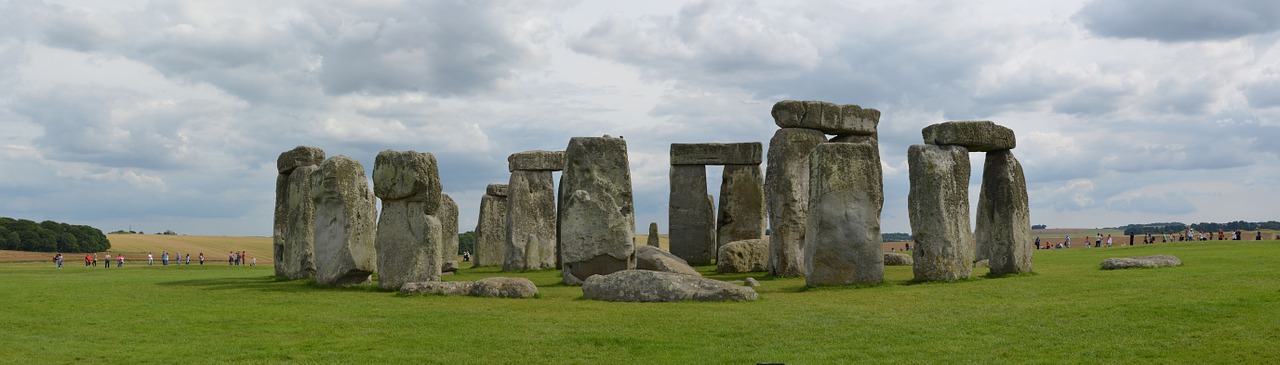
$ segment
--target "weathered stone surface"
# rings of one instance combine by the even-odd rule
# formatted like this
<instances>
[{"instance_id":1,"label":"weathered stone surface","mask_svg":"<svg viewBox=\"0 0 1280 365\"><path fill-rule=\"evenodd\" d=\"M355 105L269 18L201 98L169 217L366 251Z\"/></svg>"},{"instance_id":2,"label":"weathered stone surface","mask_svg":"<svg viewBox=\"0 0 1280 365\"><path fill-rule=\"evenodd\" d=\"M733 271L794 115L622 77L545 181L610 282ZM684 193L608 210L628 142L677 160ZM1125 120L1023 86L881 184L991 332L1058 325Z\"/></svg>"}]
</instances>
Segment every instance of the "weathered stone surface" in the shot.
<instances>
[{"instance_id":1,"label":"weathered stone surface","mask_svg":"<svg viewBox=\"0 0 1280 365\"><path fill-rule=\"evenodd\" d=\"M315 223L315 205L312 194L312 180L319 169L319 166L303 166L294 169L288 176L285 188L285 216L281 250L282 260L274 262L277 267L284 266L281 275L291 279L301 279L314 278L316 274L316 263L314 243Z\"/></svg>"},{"instance_id":2,"label":"weathered stone surface","mask_svg":"<svg viewBox=\"0 0 1280 365\"><path fill-rule=\"evenodd\" d=\"M669 221L669 248L671 253L695 265L710 264L716 252L714 205L709 204L710 197L707 193L706 170L704 166L690 165L672 165L670 172Z\"/></svg>"},{"instance_id":3,"label":"weathered stone surface","mask_svg":"<svg viewBox=\"0 0 1280 365\"><path fill-rule=\"evenodd\" d=\"M835 143L859 143L870 144L878 146L878 132L877 134L867 135L839 135L831 138L828 142Z\"/></svg>"},{"instance_id":4,"label":"weathered stone surface","mask_svg":"<svg viewBox=\"0 0 1280 365\"><path fill-rule=\"evenodd\" d=\"M496 277L491 277L472 282L419 282L407 283L399 290L404 295L417 294L425 294L459 296L491 297L498 298L534 298L538 293L537 288L532 281L524 278Z\"/></svg>"},{"instance_id":5,"label":"weathered stone surface","mask_svg":"<svg viewBox=\"0 0 1280 365\"><path fill-rule=\"evenodd\" d=\"M278 174L275 188L275 202L273 220L273 267L275 276L284 278L286 270L286 264L284 258L284 238L287 234L287 208L286 203L287 199L288 175L282 174Z\"/></svg>"},{"instance_id":6,"label":"weathered stone surface","mask_svg":"<svg viewBox=\"0 0 1280 365\"><path fill-rule=\"evenodd\" d=\"M769 272L773 275L781 277L799 277L805 274L803 253L809 193L809 156L814 147L826 141L824 133L816 130L797 128L782 128L775 132L769 143L767 171L764 186L766 193L769 225L772 230L770 235Z\"/></svg>"},{"instance_id":7,"label":"weathered stone surface","mask_svg":"<svg viewBox=\"0 0 1280 365\"><path fill-rule=\"evenodd\" d=\"M506 227L508 211L508 198L504 196L486 195L481 198L479 216L475 232L476 244L473 260L476 266L498 266L502 265L506 257L507 231Z\"/></svg>"},{"instance_id":8,"label":"weathered stone surface","mask_svg":"<svg viewBox=\"0 0 1280 365\"><path fill-rule=\"evenodd\" d=\"M716 237L718 245L741 240L763 238L766 224L764 201L763 176L759 165L728 165L724 167L720 192Z\"/></svg>"},{"instance_id":9,"label":"weathered stone surface","mask_svg":"<svg viewBox=\"0 0 1280 365\"><path fill-rule=\"evenodd\" d=\"M626 270L607 275L597 275L587 278L582 287L585 298L599 300L617 302L676 302L685 300L704 301L752 301L758 299L758 294L751 288L696 276L665 272L642 270Z\"/></svg>"},{"instance_id":10,"label":"weathered stone surface","mask_svg":"<svg viewBox=\"0 0 1280 365\"><path fill-rule=\"evenodd\" d=\"M986 152L1012 149L1016 147L1016 138L1012 130L989 121L949 121L928 126L922 130L923 137L925 144L940 145L952 145L961 146L972 152Z\"/></svg>"},{"instance_id":11,"label":"weathered stone surface","mask_svg":"<svg viewBox=\"0 0 1280 365\"><path fill-rule=\"evenodd\" d=\"M506 257L503 263L503 271L522 270L539 270L553 267L555 263L556 231L557 221L555 190L551 171L530 171L518 170L511 173L508 198L509 206L506 228L507 232Z\"/></svg>"},{"instance_id":12,"label":"weathered stone surface","mask_svg":"<svg viewBox=\"0 0 1280 365\"><path fill-rule=\"evenodd\" d=\"M756 279L749 277L745 279L744 280L744 286L751 287L759 287L761 284Z\"/></svg>"},{"instance_id":13,"label":"weathered stone surface","mask_svg":"<svg viewBox=\"0 0 1280 365\"><path fill-rule=\"evenodd\" d=\"M809 207L805 241L806 286L825 285L874 284L883 282L883 260L880 227L880 216L883 204L883 181L878 147L866 144L844 143L829 143L816 146L810 158Z\"/></svg>"},{"instance_id":14,"label":"weathered stone surface","mask_svg":"<svg viewBox=\"0 0 1280 365\"><path fill-rule=\"evenodd\" d=\"M827 102L817 101L801 101L787 100L776 103L771 112L776 124L783 128L803 128L819 130L826 134L839 135L870 135L876 132L881 112L875 109L865 108L853 104L839 105Z\"/></svg>"},{"instance_id":15,"label":"weathered stone surface","mask_svg":"<svg viewBox=\"0 0 1280 365\"><path fill-rule=\"evenodd\" d=\"M442 275L449 273L456 273L460 268L460 264L455 260L450 260L442 263L441 267Z\"/></svg>"},{"instance_id":16,"label":"weathered stone surface","mask_svg":"<svg viewBox=\"0 0 1280 365\"><path fill-rule=\"evenodd\" d=\"M384 200L405 200L425 203L426 214L435 216L439 205L442 186L440 182L437 163L435 158L432 154L413 151L402 151L384 150L377 155L373 172L374 188L375 195Z\"/></svg>"},{"instance_id":17,"label":"weathered stone surface","mask_svg":"<svg viewBox=\"0 0 1280 365\"><path fill-rule=\"evenodd\" d=\"M600 137L573 137L566 148L566 161L563 175L563 191L570 193L562 208L561 253L562 273L566 283L573 284L593 275L610 273L635 268L635 228L630 169L627 153L627 146L624 138Z\"/></svg>"},{"instance_id":18,"label":"weathered stone surface","mask_svg":"<svg viewBox=\"0 0 1280 365\"><path fill-rule=\"evenodd\" d=\"M486 188L486 194L491 196L502 197L508 197L508 184L488 184Z\"/></svg>"},{"instance_id":19,"label":"weathered stone surface","mask_svg":"<svg viewBox=\"0 0 1280 365\"><path fill-rule=\"evenodd\" d=\"M974 268L989 268L989 260L987 259L983 259L981 260L975 261L973 265Z\"/></svg>"},{"instance_id":20,"label":"weathered stone surface","mask_svg":"<svg viewBox=\"0 0 1280 365\"><path fill-rule=\"evenodd\" d=\"M909 217L913 235L916 243L913 247L913 272L916 280L926 281L963 279L971 276L975 250L969 223L968 185L970 173L970 166L967 149L957 146L912 145L908 152L910 187L908 199Z\"/></svg>"},{"instance_id":21,"label":"weathered stone surface","mask_svg":"<svg viewBox=\"0 0 1280 365\"><path fill-rule=\"evenodd\" d=\"M1031 272L1033 268L1032 249L1033 240L1030 228L1030 214L1025 179L1022 167L1010 150L987 152L983 174L983 179L977 211L975 232L977 249L977 259L990 259L990 273L997 275Z\"/></svg>"},{"instance_id":22,"label":"weathered stone surface","mask_svg":"<svg viewBox=\"0 0 1280 365\"><path fill-rule=\"evenodd\" d=\"M356 160L340 155L324 161L311 180L312 198L315 205L314 241L317 275L317 283L324 285L341 286L367 284L377 265L375 243L376 200L369 188L364 169Z\"/></svg>"},{"instance_id":23,"label":"weathered stone surface","mask_svg":"<svg viewBox=\"0 0 1280 365\"><path fill-rule=\"evenodd\" d=\"M325 158L325 154L323 150L317 147L303 146L298 146L291 150L281 153L277 160L277 165L278 173L283 174L288 174L298 167L307 166L316 166L323 162Z\"/></svg>"},{"instance_id":24,"label":"weathered stone surface","mask_svg":"<svg viewBox=\"0 0 1280 365\"><path fill-rule=\"evenodd\" d=\"M670 149L670 164L675 165L759 165L762 161L762 145L758 142L746 142L744 143L672 143Z\"/></svg>"},{"instance_id":25,"label":"weathered stone surface","mask_svg":"<svg viewBox=\"0 0 1280 365\"><path fill-rule=\"evenodd\" d=\"M684 260L658 247L652 246L641 246L636 248L636 269L643 270L670 272L698 276L702 276Z\"/></svg>"},{"instance_id":26,"label":"weathered stone surface","mask_svg":"<svg viewBox=\"0 0 1280 365\"><path fill-rule=\"evenodd\" d=\"M459 236L458 207L455 201L447 194L441 194L440 200L439 211L436 216L440 221L442 229L442 246L440 252L442 265L451 265L456 268L458 266Z\"/></svg>"},{"instance_id":27,"label":"weathered stone surface","mask_svg":"<svg viewBox=\"0 0 1280 365\"><path fill-rule=\"evenodd\" d=\"M649 226L649 229L646 243L648 246L659 247L660 245L660 240L657 223L652 221Z\"/></svg>"},{"instance_id":28,"label":"weathered stone surface","mask_svg":"<svg viewBox=\"0 0 1280 365\"><path fill-rule=\"evenodd\" d=\"M883 253L883 261L885 266L909 266L913 264L912 256L906 254L898 253Z\"/></svg>"},{"instance_id":29,"label":"weathered stone surface","mask_svg":"<svg viewBox=\"0 0 1280 365\"><path fill-rule=\"evenodd\" d=\"M422 202L413 202L406 200L384 200L375 239L375 247L378 253L377 258L378 288L386 290L398 290L407 282L440 281L441 265L440 256L442 227L440 222L436 217L425 214L426 204Z\"/></svg>"},{"instance_id":30,"label":"weathered stone surface","mask_svg":"<svg viewBox=\"0 0 1280 365\"><path fill-rule=\"evenodd\" d=\"M548 151L536 150L514 153L508 157L509 171L513 172L518 170L533 171L559 171L563 169L565 160L565 151Z\"/></svg>"},{"instance_id":31,"label":"weathered stone surface","mask_svg":"<svg viewBox=\"0 0 1280 365\"><path fill-rule=\"evenodd\" d=\"M1183 263L1177 257L1170 255L1154 255L1152 256L1145 256L1129 258L1110 258L1103 261L1100 267L1104 270L1139 268L1149 268L1179 266Z\"/></svg>"},{"instance_id":32,"label":"weathered stone surface","mask_svg":"<svg viewBox=\"0 0 1280 365\"><path fill-rule=\"evenodd\" d=\"M716 272L723 273L764 272L768 270L769 248L769 241L765 239L753 239L730 242L718 247L717 267Z\"/></svg>"}]
</instances>

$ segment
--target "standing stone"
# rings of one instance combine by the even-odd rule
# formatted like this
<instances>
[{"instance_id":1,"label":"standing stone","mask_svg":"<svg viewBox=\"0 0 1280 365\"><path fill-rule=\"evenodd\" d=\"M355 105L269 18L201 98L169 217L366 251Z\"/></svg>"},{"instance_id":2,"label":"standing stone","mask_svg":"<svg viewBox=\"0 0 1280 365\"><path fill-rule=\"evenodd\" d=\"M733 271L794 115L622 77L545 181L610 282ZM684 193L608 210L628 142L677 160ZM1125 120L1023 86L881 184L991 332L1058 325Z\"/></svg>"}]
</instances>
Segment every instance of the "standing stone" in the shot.
<instances>
[{"instance_id":1,"label":"standing stone","mask_svg":"<svg viewBox=\"0 0 1280 365\"><path fill-rule=\"evenodd\" d=\"M506 236L506 225L508 212L507 185L503 184L490 184L486 194L482 197L481 202L478 223L475 231L476 237L476 251L472 258L476 266L501 266L505 258ZM500 189L494 187L500 185Z\"/></svg>"},{"instance_id":2,"label":"standing stone","mask_svg":"<svg viewBox=\"0 0 1280 365\"><path fill-rule=\"evenodd\" d=\"M1027 191L1023 169L1010 150L987 152L983 174L983 181L980 193L975 233L978 238L978 246L987 248L980 251L980 258L989 259L990 271L994 275L1021 273L1032 271L1032 237L1031 233Z\"/></svg>"},{"instance_id":3,"label":"standing stone","mask_svg":"<svg viewBox=\"0 0 1280 365\"><path fill-rule=\"evenodd\" d=\"M910 223L916 243L912 250L913 256L913 271L916 281L954 280L967 278L971 275L974 256L973 236L970 230L969 217L968 187L970 172L970 166L967 149L959 146L912 145L909 149L909 165L910 187L908 199Z\"/></svg>"},{"instance_id":4,"label":"standing stone","mask_svg":"<svg viewBox=\"0 0 1280 365\"><path fill-rule=\"evenodd\" d=\"M442 245L442 228L439 220L435 216L425 215L425 203L402 200L384 200L375 240L375 246L378 253L377 259L378 287L385 290L398 290L406 283L414 282L439 281L441 277L440 249Z\"/></svg>"},{"instance_id":5,"label":"standing stone","mask_svg":"<svg viewBox=\"0 0 1280 365\"><path fill-rule=\"evenodd\" d=\"M565 191L564 176L562 173L557 183L556 206L556 222L555 261L555 269L562 270L562 262L563 256L559 253L563 252L563 241L562 237L564 213L563 207L564 207L568 196Z\"/></svg>"},{"instance_id":6,"label":"standing stone","mask_svg":"<svg viewBox=\"0 0 1280 365\"><path fill-rule=\"evenodd\" d=\"M316 277L316 267L314 243L315 205L312 194L312 180L320 167L312 165L295 168L288 176L286 188L285 211L285 227L283 231L282 262L277 261L277 267L284 267L283 276L292 279L307 279Z\"/></svg>"},{"instance_id":7,"label":"standing stone","mask_svg":"<svg viewBox=\"0 0 1280 365\"><path fill-rule=\"evenodd\" d=\"M323 285L342 286L367 284L376 269L375 231L376 201L369 188L364 170L360 163L346 156L336 156L323 162L311 182L315 210L314 239L317 274L317 283Z\"/></svg>"},{"instance_id":8,"label":"standing stone","mask_svg":"<svg viewBox=\"0 0 1280 365\"><path fill-rule=\"evenodd\" d=\"M767 201L769 225L772 231L770 235L769 271L772 275L782 277L799 277L805 274L803 252L809 193L809 156L814 147L826 141L823 133L816 130L797 128L784 128L777 130L769 143L768 160L765 187Z\"/></svg>"},{"instance_id":9,"label":"standing stone","mask_svg":"<svg viewBox=\"0 0 1280 365\"><path fill-rule=\"evenodd\" d=\"M878 149L873 145L857 143L830 143L817 146L810 157L809 208L806 225L805 248L806 286L826 285L875 284L883 281L883 260L880 227L880 216L883 204L883 181Z\"/></svg>"},{"instance_id":10,"label":"standing stone","mask_svg":"<svg viewBox=\"0 0 1280 365\"><path fill-rule=\"evenodd\" d=\"M556 229L557 223L555 189L551 170L517 170L512 172L508 186L509 207L506 227L507 231L506 258L503 263L503 271L524 270L539 270L553 267L555 262Z\"/></svg>"},{"instance_id":11,"label":"standing stone","mask_svg":"<svg viewBox=\"0 0 1280 365\"><path fill-rule=\"evenodd\" d=\"M715 224L714 205L708 204L709 196L707 192L706 173L705 167L700 165L672 165L670 172L669 221L669 249L671 253L693 265L710 264L716 253Z\"/></svg>"},{"instance_id":12,"label":"standing stone","mask_svg":"<svg viewBox=\"0 0 1280 365\"><path fill-rule=\"evenodd\" d=\"M649 226L647 241L648 246L656 247L660 247L660 240L657 223L652 221Z\"/></svg>"},{"instance_id":13,"label":"standing stone","mask_svg":"<svg viewBox=\"0 0 1280 365\"><path fill-rule=\"evenodd\" d=\"M305 194L291 199L289 193L292 175L299 167L316 166L324 160L324 151L318 147L299 146L291 150L281 153L277 160L278 175L276 185L276 201L273 226L273 265L276 276L289 277L304 275L309 278L314 276L314 267L311 238L313 234L310 219L314 211L309 195L309 178L314 169L309 170L305 175L293 179L294 183L302 185L299 194ZM286 243L290 236L299 236L294 242L307 247L305 262L289 259ZM306 218L305 222L296 222L291 226L290 213L302 215Z\"/></svg>"},{"instance_id":14,"label":"standing stone","mask_svg":"<svg viewBox=\"0 0 1280 365\"><path fill-rule=\"evenodd\" d=\"M562 209L563 221L561 244L562 275L566 284L577 284L593 275L605 275L635 267L635 224L630 170L625 139L606 137L575 137L571 139L566 150L566 161L563 176L563 191L569 194Z\"/></svg>"},{"instance_id":15,"label":"standing stone","mask_svg":"<svg viewBox=\"0 0 1280 365\"><path fill-rule=\"evenodd\" d=\"M759 165L728 165L724 166L719 205L719 213L716 232L717 246L738 240L758 239L763 237L766 223L764 201L763 177Z\"/></svg>"},{"instance_id":16,"label":"standing stone","mask_svg":"<svg viewBox=\"0 0 1280 365\"><path fill-rule=\"evenodd\" d=\"M440 221L442 228L442 248L439 254L441 255L442 269L448 271L456 271L458 267L457 259L459 247L459 238L458 207L455 201L447 194L440 194L440 208L437 216Z\"/></svg>"}]
</instances>

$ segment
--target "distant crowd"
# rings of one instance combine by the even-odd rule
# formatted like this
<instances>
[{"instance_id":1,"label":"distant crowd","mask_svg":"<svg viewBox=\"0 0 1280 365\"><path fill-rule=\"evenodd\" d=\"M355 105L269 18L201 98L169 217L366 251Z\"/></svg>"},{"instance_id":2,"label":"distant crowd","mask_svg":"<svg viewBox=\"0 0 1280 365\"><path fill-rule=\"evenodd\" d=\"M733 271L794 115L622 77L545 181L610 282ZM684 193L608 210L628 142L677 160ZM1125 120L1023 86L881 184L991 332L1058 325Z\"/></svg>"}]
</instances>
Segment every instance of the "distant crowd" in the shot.
<instances>
[{"instance_id":1,"label":"distant crowd","mask_svg":"<svg viewBox=\"0 0 1280 365\"><path fill-rule=\"evenodd\" d=\"M1220 231L1216 232L1216 240L1214 232L1187 230L1182 232L1158 234L1154 235L1149 233L1141 237L1141 243L1146 244L1160 243L1194 241L1230 240L1244 240L1244 232L1237 230L1230 232ZM1081 241L1084 248L1093 248L1112 247L1114 242L1113 237L1109 234L1104 237L1101 233L1097 233L1091 241L1089 236L1084 236ZM1037 249L1058 249L1071 248L1072 237L1066 236L1063 241L1055 244L1042 243L1040 236L1036 238L1034 244ZM1128 245L1135 245L1136 236L1130 232L1128 236ZM1260 230L1254 234L1254 240L1262 240L1262 234ZM1119 245L1124 246L1123 241Z\"/></svg>"},{"instance_id":2,"label":"distant crowd","mask_svg":"<svg viewBox=\"0 0 1280 365\"><path fill-rule=\"evenodd\" d=\"M164 266L175 265L192 265L192 254L184 254L177 252L171 254L164 250L161 255L159 265ZM228 251L228 266L257 266L256 257L249 257L246 251ZM123 268L125 261L125 254L119 254L114 256L108 251L104 253L103 267L109 269L114 261L116 268ZM99 253L85 254L84 261L86 268L99 267ZM57 253L51 258L57 268L63 268L64 255ZM146 256L146 265L151 266L156 264L154 252L148 252ZM200 266L205 264L206 256L201 251L196 257L197 262Z\"/></svg>"}]
</instances>

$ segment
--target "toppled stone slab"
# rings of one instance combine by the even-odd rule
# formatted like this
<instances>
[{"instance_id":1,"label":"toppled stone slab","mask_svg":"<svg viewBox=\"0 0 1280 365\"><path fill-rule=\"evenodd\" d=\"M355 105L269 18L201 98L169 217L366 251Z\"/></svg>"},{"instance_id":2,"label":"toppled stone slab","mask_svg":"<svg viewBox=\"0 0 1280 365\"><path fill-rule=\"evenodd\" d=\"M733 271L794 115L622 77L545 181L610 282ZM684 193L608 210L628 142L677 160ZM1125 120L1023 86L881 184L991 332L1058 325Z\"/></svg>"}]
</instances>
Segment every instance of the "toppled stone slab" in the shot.
<instances>
[{"instance_id":1,"label":"toppled stone slab","mask_svg":"<svg viewBox=\"0 0 1280 365\"><path fill-rule=\"evenodd\" d=\"M486 195L500 197L508 197L508 184L488 184L486 188Z\"/></svg>"},{"instance_id":2,"label":"toppled stone slab","mask_svg":"<svg viewBox=\"0 0 1280 365\"><path fill-rule=\"evenodd\" d=\"M507 298L534 298L538 293L537 288L532 281L524 278L498 277L491 277L472 282L415 282L405 284L400 290L401 294L427 294L453 296L465 296Z\"/></svg>"},{"instance_id":3,"label":"toppled stone slab","mask_svg":"<svg viewBox=\"0 0 1280 365\"><path fill-rule=\"evenodd\" d=\"M702 301L752 301L758 299L758 295L751 287L740 286L721 281L695 276L673 273L643 270L626 270L607 275L595 275L585 280L583 287L584 298L615 302L676 302L685 300Z\"/></svg>"},{"instance_id":4,"label":"toppled stone slab","mask_svg":"<svg viewBox=\"0 0 1280 365\"><path fill-rule=\"evenodd\" d=\"M1016 139L1013 131L1006 127L998 125L990 121L949 121L928 126L922 130L924 143L934 145L953 145L965 147L971 152L986 152L1012 149L1016 147Z\"/></svg>"},{"instance_id":5,"label":"toppled stone slab","mask_svg":"<svg viewBox=\"0 0 1280 365\"><path fill-rule=\"evenodd\" d=\"M802 101L786 100L775 104L771 112L776 124L782 128L804 128L818 130L826 134L837 135L872 135L876 133L880 115L878 110L851 104L839 105L833 103L818 101Z\"/></svg>"},{"instance_id":6,"label":"toppled stone slab","mask_svg":"<svg viewBox=\"0 0 1280 365\"><path fill-rule=\"evenodd\" d=\"M550 151L536 150L534 151L525 151L512 154L508 157L509 171L513 172L518 170L525 171L559 171L564 168L565 156L564 151Z\"/></svg>"},{"instance_id":7,"label":"toppled stone slab","mask_svg":"<svg viewBox=\"0 0 1280 365\"><path fill-rule=\"evenodd\" d=\"M759 165L762 161L762 144L758 142L740 143L672 143L670 149L670 165Z\"/></svg>"},{"instance_id":8,"label":"toppled stone slab","mask_svg":"<svg viewBox=\"0 0 1280 365\"><path fill-rule=\"evenodd\" d=\"M293 149L280 154L277 160L278 174L288 174L298 167L305 166L317 166L325 160L325 154L323 150L317 147L305 146L298 146Z\"/></svg>"},{"instance_id":9,"label":"toppled stone slab","mask_svg":"<svg viewBox=\"0 0 1280 365\"><path fill-rule=\"evenodd\" d=\"M1170 255L1154 255L1152 256L1145 256L1129 258L1110 258L1103 261L1100 269L1107 270L1137 268L1153 268L1162 267L1179 266L1183 263L1177 257Z\"/></svg>"},{"instance_id":10,"label":"toppled stone slab","mask_svg":"<svg viewBox=\"0 0 1280 365\"><path fill-rule=\"evenodd\" d=\"M827 140L821 131L799 128L783 128L776 131L769 143L768 160L764 186L766 194L769 224L772 230L770 237L769 270L772 275L783 277L800 277L805 275L803 251L809 201L809 157L813 149Z\"/></svg>"},{"instance_id":11,"label":"toppled stone slab","mask_svg":"<svg viewBox=\"0 0 1280 365\"><path fill-rule=\"evenodd\" d=\"M913 263L912 257L909 255L898 253L884 253L883 256L884 266L911 266Z\"/></svg>"},{"instance_id":12,"label":"toppled stone slab","mask_svg":"<svg viewBox=\"0 0 1280 365\"><path fill-rule=\"evenodd\" d=\"M698 276L702 276L684 260L658 247L652 246L638 246L636 250L636 269L677 273Z\"/></svg>"},{"instance_id":13,"label":"toppled stone slab","mask_svg":"<svg viewBox=\"0 0 1280 365\"><path fill-rule=\"evenodd\" d=\"M765 239L753 239L730 242L719 247L718 251L716 272L724 273L764 272L768 270L769 248L769 241Z\"/></svg>"}]
</instances>

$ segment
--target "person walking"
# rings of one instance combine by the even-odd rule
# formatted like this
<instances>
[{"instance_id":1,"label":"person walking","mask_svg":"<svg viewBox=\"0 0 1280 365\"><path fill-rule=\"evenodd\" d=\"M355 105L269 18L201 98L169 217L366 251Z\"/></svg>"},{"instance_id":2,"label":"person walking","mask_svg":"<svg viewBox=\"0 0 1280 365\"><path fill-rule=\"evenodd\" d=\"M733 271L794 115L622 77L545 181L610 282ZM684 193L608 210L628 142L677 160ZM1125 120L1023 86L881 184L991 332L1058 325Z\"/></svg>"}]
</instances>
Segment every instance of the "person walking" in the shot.
<instances>
[{"instance_id":1,"label":"person walking","mask_svg":"<svg viewBox=\"0 0 1280 365\"><path fill-rule=\"evenodd\" d=\"M1262 237L1261 232L1262 231L1258 230L1255 236L1255 240L1262 240Z\"/></svg>"},{"instance_id":2,"label":"person walking","mask_svg":"<svg viewBox=\"0 0 1280 365\"><path fill-rule=\"evenodd\" d=\"M1034 244L1037 250L1041 249L1041 242L1040 237L1037 237L1034 242Z\"/></svg>"},{"instance_id":3,"label":"person walking","mask_svg":"<svg viewBox=\"0 0 1280 365\"><path fill-rule=\"evenodd\" d=\"M153 253L149 251L147 257L148 257L147 264L149 266L151 266L153 263Z\"/></svg>"},{"instance_id":4,"label":"person walking","mask_svg":"<svg viewBox=\"0 0 1280 365\"><path fill-rule=\"evenodd\" d=\"M105 255L104 268L109 269L111 266L112 261L112 257L110 253L110 251L107 251Z\"/></svg>"},{"instance_id":5,"label":"person walking","mask_svg":"<svg viewBox=\"0 0 1280 365\"><path fill-rule=\"evenodd\" d=\"M1134 246L1134 234L1135 233L1131 232L1129 234L1129 244L1130 246Z\"/></svg>"},{"instance_id":6,"label":"person walking","mask_svg":"<svg viewBox=\"0 0 1280 365\"><path fill-rule=\"evenodd\" d=\"M203 252L200 252L199 255L199 263L202 267L203 266L205 259Z\"/></svg>"},{"instance_id":7,"label":"person walking","mask_svg":"<svg viewBox=\"0 0 1280 365\"><path fill-rule=\"evenodd\" d=\"M256 266L256 257L253 257L252 260L252 262L251 266Z\"/></svg>"},{"instance_id":8,"label":"person walking","mask_svg":"<svg viewBox=\"0 0 1280 365\"><path fill-rule=\"evenodd\" d=\"M163 251L162 254L162 266L166 266L168 265L168 261L169 255L167 251Z\"/></svg>"},{"instance_id":9,"label":"person walking","mask_svg":"<svg viewBox=\"0 0 1280 365\"><path fill-rule=\"evenodd\" d=\"M230 251L229 250L228 257L228 265L231 266L233 265L234 259L234 253Z\"/></svg>"},{"instance_id":10,"label":"person walking","mask_svg":"<svg viewBox=\"0 0 1280 365\"><path fill-rule=\"evenodd\" d=\"M185 263L186 265L190 265L191 261L190 255L189 253L183 258L185 259Z\"/></svg>"},{"instance_id":11,"label":"person walking","mask_svg":"<svg viewBox=\"0 0 1280 365\"><path fill-rule=\"evenodd\" d=\"M89 268L92 260L90 255L86 254L85 259L85 267L88 268Z\"/></svg>"},{"instance_id":12,"label":"person walking","mask_svg":"<svg viewBox=\"0 0 1280 365\"><path fill-rule=\"evenodd\" d=\"M1112 247L1113 243L1112 235L1108 234L1106 240L1106 247Z\"/></svg>"}]
</instances>

